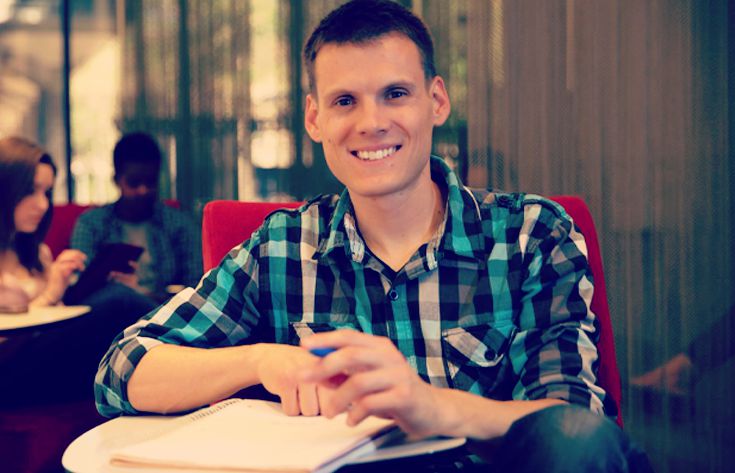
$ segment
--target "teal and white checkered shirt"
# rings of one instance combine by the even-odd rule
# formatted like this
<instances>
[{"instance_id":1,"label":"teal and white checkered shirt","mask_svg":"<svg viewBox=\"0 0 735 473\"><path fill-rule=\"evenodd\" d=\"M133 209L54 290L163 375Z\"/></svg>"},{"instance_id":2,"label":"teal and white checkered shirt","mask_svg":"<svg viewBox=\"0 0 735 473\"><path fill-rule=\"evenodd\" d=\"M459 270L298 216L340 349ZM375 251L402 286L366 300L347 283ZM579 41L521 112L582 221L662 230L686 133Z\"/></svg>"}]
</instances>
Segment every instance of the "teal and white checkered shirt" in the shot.
<instances>
[{"instance_id":1,"label":"teal and white checkered shirt","mask_svg":"<svg viewBox=\"0 0 735 473\"><path fill-rule=\"evenodd\" d=\"M473 190L462 186L453 172L439 158L431 158L432 178L446 190L447 202L444 225L432 240L420 247L400 271L394 272L370 252L356 227L349 194L318 197L298 209L274 212L249 240L231 250L218 266L204 275L196 289L188 288L118 336L102 361L96 380L95 393L99 412L108 416L136 412L127 399L127 382L145 352L162 343L211 348L263 342L298 344L300 338L316 331L349 328L390 338L423 379L435 385L455 388L498 400L556 398L585 406L597 412L615 415L615 406L596 382L598 324L590 308L593 286L583 238L561 206L537 196Z\"/></svg>"}]
</instances>

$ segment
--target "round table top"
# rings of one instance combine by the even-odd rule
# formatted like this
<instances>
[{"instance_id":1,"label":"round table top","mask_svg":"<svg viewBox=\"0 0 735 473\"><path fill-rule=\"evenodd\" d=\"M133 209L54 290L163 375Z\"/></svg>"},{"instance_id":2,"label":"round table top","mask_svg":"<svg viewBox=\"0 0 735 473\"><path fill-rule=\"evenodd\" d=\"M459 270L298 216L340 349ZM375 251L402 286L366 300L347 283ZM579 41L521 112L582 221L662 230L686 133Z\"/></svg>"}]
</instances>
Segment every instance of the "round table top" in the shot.
<instances>
[{"instance_id":1,"label":"round table top","mask_svg":"<svg viewBox=\"0 0 735 473\"><path fill-rule=\"evenodd\" d=\"M90 311L90 306L60 306L38 307L31 308L28 312L8 314L4 313L0 313L0 331L6 331L41 326L74 318L85 314Z\"/></svg>"}]
</instances>

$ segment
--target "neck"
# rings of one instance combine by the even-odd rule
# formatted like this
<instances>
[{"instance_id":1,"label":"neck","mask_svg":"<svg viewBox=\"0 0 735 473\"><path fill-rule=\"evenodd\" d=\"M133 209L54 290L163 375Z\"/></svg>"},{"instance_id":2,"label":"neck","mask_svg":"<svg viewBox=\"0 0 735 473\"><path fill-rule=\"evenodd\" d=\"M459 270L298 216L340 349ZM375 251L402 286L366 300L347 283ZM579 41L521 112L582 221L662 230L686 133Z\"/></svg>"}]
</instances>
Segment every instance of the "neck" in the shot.
<instances>
[{"instance_id":1,"label":"neck","mask_svg":"<svg viewBox=\"0 0 735 473\"><path fill-rule=\"evenodd\" d=\"M395 271L400 270L417 249L432 238L443 221L444 213L444 200L441 190L430 178L425 184L400 195L377 199L351 197L360 231L367 245L374 254Z\"/></svg>"},{"instance_id":2,"label":"neck","mask_svg":"<svg viewBox=\"0 0 735 473\"><path fill-rule=\"evenodd\" d=\"M138 203L137 205L125 200L121 198L115 205L114 211L121 220L132 223L140 223L148 220L153 217L154 209L154 203L149 206L143 207Z\"/></svg>"}]
</instances>

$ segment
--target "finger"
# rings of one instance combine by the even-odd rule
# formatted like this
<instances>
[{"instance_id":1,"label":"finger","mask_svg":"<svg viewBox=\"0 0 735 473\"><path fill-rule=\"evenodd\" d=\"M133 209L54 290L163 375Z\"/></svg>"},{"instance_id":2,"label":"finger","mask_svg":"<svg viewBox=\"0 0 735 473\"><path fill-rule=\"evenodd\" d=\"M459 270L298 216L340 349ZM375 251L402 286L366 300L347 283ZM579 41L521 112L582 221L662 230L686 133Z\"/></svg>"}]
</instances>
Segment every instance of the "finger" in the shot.
<instances>
[{"instance_id":1,"label":"finger","mask_svg":"<svg viewBox=\"0 0 735 473\"><path fill-rule=\"evenodd\" d=\"M68 249L63 251L57 258L57 262L59 260L65 261L63 260L83 261L81 262L86 261L87 257L84 253L78 250Z\"/></svg>"},{"instance_id":2,"label":"finger","mask_svg":"<svg viewBox=\"0 0 735 473\"><path fill-rule=\"evenodd\" d=\"M298 386L298 396L299 408L302 415L307 416L316 416L320 414L319 406L319 402L317 390L317 385L313 383L306 383Z\"/></svg>"},{"instance_id":3,"label":"finger","mask_svg":"<svg viewBox=\"0 0 735 473\"><path fill-rule=\"evenodd\" d=\"M296 416L300 414L299 405L296 389L289 389L285 392L280 394L280 398L283 411L286 415L292 416Z\"/></svg>"},{"instance_id":4,"label":"finger","mask_svg":"<svg viewBox=\"0 0 735 473\"><path fill-rule=\"evenodd\" d=\"M396 379L396 374L390 373L385 370L377 370L356 374L349 377L332 393L328 406L329 414L334 415L349 410L353 406L364 398L373 394L390 390L393 386L402 381L402 379Z\"/></svg>"},{"instance_id":5,"label":"finger","mask_svg":"<svg viewBox=\"0 0 735 473\"><path fill-rule=\"evenodd\" d=\"M394 398L394 394L390 391L383 391L366 397L352 404L347 416L347 424L354 427L370 415L385 418L394 418L394 413L396 409Z\"/></svg>"},{"instance_id":6,"label":"finger","mask_svg":"<svg viewBox=\"0 0 735 473\"><path fill-rule=\"evenodd\" d=\"M341 386L349 377L346 373L341 373L336 375L329 378L323 380L318 383L318 385L329 389L334 390Z\"/></svg>"},{"instance_id":7,"label":"finger","mask_svg":"<svg viewBox=\"0 0 735 473\"><path fill-rule=\"evenodd\" d=\"M59 269L59 273L61 274L64 279L68 279L76 270L77 269L73 266L69 265L64 265L66 266L61 266Z\"/></svg>"},{"instance_id":8,"label":"finger","mask_svg":"<svg viewBox=\"0 0 735 473\"><path fill-rule=\"evenodd\" d=\"M328 408L332 398L334 392L332 389L326 388L322 385L316 385L317 390L317 394L319 406L319 414L330 418L335 415L329 415Z\"/></svg>"},{"instance_id":9,"label":"finger","mask_svg":"<svg viewBox=\"0 0 735 473\"><path fill-rule=\"evenodd\" d=\"M303 382L317 382L322 383L332 378L333 383L342 383L338 376L343 374L350 375L356 373L377 369L383 366L390 366L405 363L405 358L392 345L389 347L373 348L353 347L353 346L341 348L325 357L321 361L302 371L301 378Z\"/></svg>"}]
</instances>

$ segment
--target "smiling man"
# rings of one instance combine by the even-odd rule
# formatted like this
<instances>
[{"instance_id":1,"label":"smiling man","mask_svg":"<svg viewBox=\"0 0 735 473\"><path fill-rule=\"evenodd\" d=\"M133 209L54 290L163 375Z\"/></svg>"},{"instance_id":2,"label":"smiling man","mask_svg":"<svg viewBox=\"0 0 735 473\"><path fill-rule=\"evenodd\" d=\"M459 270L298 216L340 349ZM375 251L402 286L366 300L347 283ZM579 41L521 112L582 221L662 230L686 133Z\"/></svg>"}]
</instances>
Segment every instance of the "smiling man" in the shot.
<instances>
[{"instance_id":1,"label":"smiling man","mask_svg":"<svg viewBox=\"0 0 735 473\"><path fill-rule=\"evenodd\" d=\"M393 418L411 436L448 435L502 443L491 462L502 471L650 471L645 457L606 416L615 416L614 405L595 381L597 323L589 307L593 289L584 240L562 208L542 197L465 188L442 160L431 156L433 128L444 123L451 110L443 79L434 71L432 39L423 22L398 4L381 0L355 0L330 13L313 32L303 51L311 89L306 102L305 126L312 139L322 144L329 168L347 189L339 196L319 196L297 210L274 212L252 238L234 249L193 289L188 289L118 337L101 364L96 387L98 407L103 414L182 411L200 406L259 383L279 398L287 415L334 415L346 411L352 425L371 415ZM316 348L335 349L322 359L310 353Z\"/></svg>"}]
</instances>

